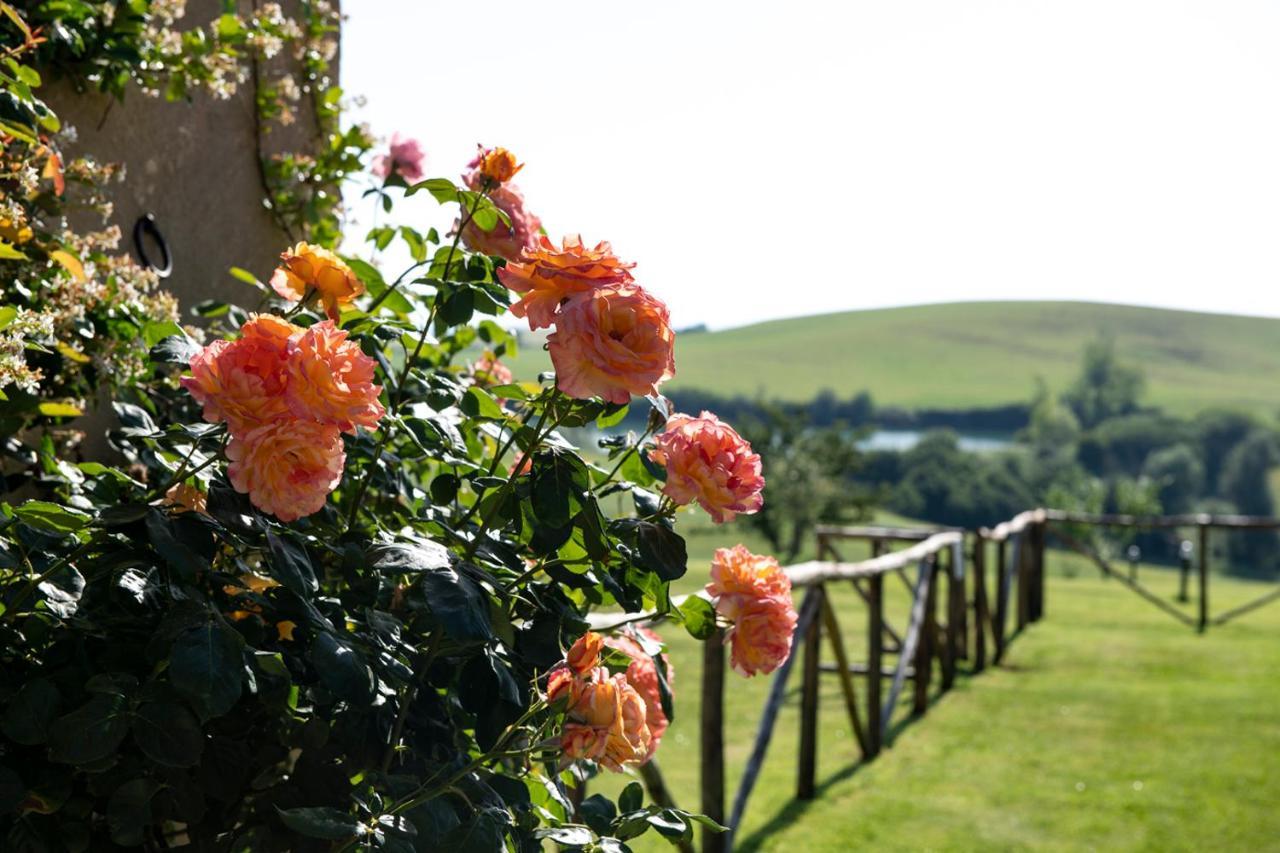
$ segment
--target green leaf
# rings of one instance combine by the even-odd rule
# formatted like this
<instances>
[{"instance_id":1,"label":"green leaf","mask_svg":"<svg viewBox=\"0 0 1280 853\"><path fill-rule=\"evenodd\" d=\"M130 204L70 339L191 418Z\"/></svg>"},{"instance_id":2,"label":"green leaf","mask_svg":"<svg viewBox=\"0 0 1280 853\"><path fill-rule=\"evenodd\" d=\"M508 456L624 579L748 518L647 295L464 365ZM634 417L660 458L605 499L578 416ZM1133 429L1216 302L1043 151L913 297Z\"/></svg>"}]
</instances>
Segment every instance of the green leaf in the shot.
<instances>
[{"instance_id":1,"label":"green leaf","mask_svg":"<svg viewBox=\"0 0 1280 853\"><path fill-rule=\"evenodd\" d=\"M305 549L296 543L268 531L267 538L272 557L270 564L270 574L287 588L301 596L306 597L317 591L319 586L311 560Z\"/></svg>"},{"instance_id":2,"label":"green leaf","mask_svg":"<svg viewBox=\"0 0 1280 853\"><path fill-rule=\"evenodd\" d=\"M229 271L231 276L244 283L259 287L264 286L259 281L254 274L244 269L238 267L232 266Z\"/></svg>"},{"instance_id":3,"label":"green leaf","mask_svg":"<svg viewBox=\"0 0 1280 853\"><path fill-rule=\"evenodd\" d=\"M164 338L151 348L149 355L152 362L162 362L186 365L203 350L200 344L184 334L179 335L172 335Z\"/></svg>"},{"instance_id":4,"label":"green leaf","mask_svg":"<svg viewBox=\"0 0 1280 853\"><path fill-rule=\"evenodd\" d=\"M121 695L101 693L92 697L89 702L72 712L54 721L49 730L50 757L54 762L82 765L98 761L112 755L129 732L128 699Z\"/></svg>"},{"instance_id":5,"label":"green leaf","mask_svg":"<svg viewBox=\"0 0 1280 853\"><path fill-rule=\"evenodd\" d=\"M9 306L0 306L0 330L6 328L16 317L18 313L17 307Z\"/></svg>"},{"instance_id":6,"label":"green leaf","mask_svg":"<svg viewBox=\"0 0 1280 853\"><path fill-rule=\"evenodd\" d=\"M488 392L476 386L471 386L466 391L459 405L463 413L473 418L482 418L496 420L506 419L507 415Z\"/></svg>"},{"instance_id":7,"label":"green leaf","mask_svg":"<svg viewBox=\"0 0 1280 853\"><path fill-rule=\"evenodd\" d=\"M532 509L540 524L550 528L563 528L580 511L589 482L589 473L581 460L569 453L549 452L538 454L534 461L532 484Z\"/></svg>"},{"instance_id":8,"label":"green leaf","mask_svg":"<svg viewBox=\"0 0 1280 853\"><path fill-rule=\"evenodd\" d=\"M231 709L241 696L244 664L239 634L217 622L210 621L182 632L176 639L171 650L169 664L169 677L174 686L197 710L205 719L221 716Z\"/></svg>"},{"instance_id":9,"label":"green leaf","mask_svg":"<svg viewBox=\"0 0 1280 853\"><path fill-rule=\"evenodd\" d=\"M421 190L426 190L441 204L460 201L462 191L449 179L437 178L424 180L408 187L405 192L406 197L412 196Z\"/></svg>"},{"instance_id":10,"label":"green leaf","mask_svg":"<svg viewBox=\"0 0 1280 853\"><path fill-rule=\"evenodd\" d=\"M210 569L212 555L215 547L211 533L201 522L187 515L169 516L159 509L152 506L147 512L146 527L151 543L178 577L187 582L194 582L198 571Z\"/></svg>"},{"instance_id":11,"label":"green leaf","mask_svg":"<svg viewBox=\"0 0 1280 853\"><path fill-rule=\"evenodd\" d=\"M27 256L8 242L4 240L0 240L0 260L26 260Z\"/></svg>"},{"instance_id":12,"label":"green leaf","mask_svg":"<svg viewBox=\"0 0 1280 853\"><path fill-rule=\"evenodd\" d=\"M644 806L644 790L640 782L632 781L625 786L618 799L618 808L623 814L639 810Z\"/></svg>"},{"instance_id":13,"label":"green leaf","mask_svg":"<svg viewBox=\"0 0 1280 853\"><path fill-rule=\"evenodd\" d=\"M140 846L146 839L147 831L153 822L152 800L162 785L150 779L137 779L123 784L112 794L107 806L107 820L112 841L121 846L128 847Z\"/></svg>"},{"instance_id":14,"label":"green leaf","mask_svg":"<svg viewBox=\"0 0 1280 853\"><path fill-rule=\"evenodd\" d=\"M621 519L613 523L612 528L621 538L635 549L639 558L638 568L655 574L664 581L672 581L681 578L687 570L687 552L684 540L672 530L661 524L635 519Z\"/></svg>"},{"instance_id":15,"label":"green leaf","mask_svg":"<svg viewBox=\"0 0 1280 853\"><path fill-rule=\"evenodd\" d=\"M34 528L49 532L66 534L83 529L91 522L92 517L82 511L50 502L30 500L14 509L15 514L20 520Z\"/></svg>"},{"instance_id":16,"label":"green leaf","mask_svg":"<svg viewBox=\"0 0 1280 853\"><path fill-rule=\"evenodd\" d=\"M373 674L362 656L347 643L328 633L323 633L316 637L311 649L311 660L324 686L337 697L359 705L368 705L374 697L376 684Z\"/></svg>"},{"instance_id":17,"label":"green leaf","mask_svg":"<svg viewBox=\"0 0 1280 853\"><path fill-rule=\"evenodd\" d=\"M487 641L493 636L489 613L489 597L482 587L468 576L460 574L451 568L444 568L421 573L420 580L428 607L451 638L460 642Z\"/></svg>"},{"instance_id":18,"label":"green leaf","mask_svg":"<svg viewBox=\"0 0 1280 853\"><path fill-rule=\"evenodd\" d=\"M142 705L135 712L131 727L134 740L145 755L157 763L169 767L191 767L199 762L203 750L204 736L198 721L187 709L174 702L150 702Z\"/></svg>"},{"instance_id":19,"label":"green leaf","mask_svg":"<svg viewBox=\"0 0 1280 853\"><path fill-rule=\"evenodd\" d=\"M693 638L702 641L707 640L714 632L716 625L716 614L712 604L704 598L694 595L685 600L678 608L686 629Z\"/></svg>"},{"instance_id":20,"label":"green leaf","mask_svg":"<svg viewBox=\"0 0 1280 853\"><path fill-rule=\"evenodd\" d=\"M287 828L294 832L307 837L335 841L348 839L360 833L362 829L360 822L350 814L331 807L300 807L285 810L277 808L278 814Z\"/></svg>"},{"instance_id":21,"label":"green leaf","mask_svg":"<svg viewBox=\"0 0 1280 853\"><path fill-rule=\"evenodd\" d=\"M83 414L83 410L77 406L68 403L48 402L42 402L37 407L40 414L49 417L77 417Z\"/></svg>"},{"instance_id":22,"label":"green leaf","mask_svg":"<svg viewBox=\"0 0 1280 853\"><path fill-rule=\"evenodd\" d=\"M0 731L14 742L30 747L47 741L50 724L55 717L60 697L53 683L43 678L26 683L8 704L0 721Z\"/></svg>"}]
</instances>

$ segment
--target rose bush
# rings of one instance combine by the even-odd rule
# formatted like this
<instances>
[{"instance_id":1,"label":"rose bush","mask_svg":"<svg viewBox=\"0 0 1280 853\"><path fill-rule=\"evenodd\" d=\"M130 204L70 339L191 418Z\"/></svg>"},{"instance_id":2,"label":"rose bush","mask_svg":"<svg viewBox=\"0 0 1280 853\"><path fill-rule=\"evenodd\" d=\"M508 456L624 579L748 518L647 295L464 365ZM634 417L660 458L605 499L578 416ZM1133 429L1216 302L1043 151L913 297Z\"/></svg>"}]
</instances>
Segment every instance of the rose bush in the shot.
<instances>
[{"instance_id":1,"label":"rose bush","mask_svg":"<svg viewBox=\"0 0 1280 853\"><path fill-rule=\"evenodd\" d=\"M768 672L787 655L795 619L784 574L743 548L724 552L707 594L674 604L669 585L691 571L676 524L677 504L699 499L718 520L759 507L760 468L742 439L690 440L699 450L652 446L670 416L659 386L674 373L673 338L665 304L638 285L605 243L522 244L518 259L469 251L465 234L514 227L500 195L523 165L508 150L485 149L460 183L438 178L408 184L405 164L389 167L374 201L390 214L392 192L427 193L458 210L452 235L385 223L368 235L375 250L400 239L413 263L391 278L374 264L315 243L298 243L246 295L256 314L232 305L202 306L216 321L204 345L177 328L153 347L142 377L120 389L114 404L122 426L110 435L120 464L60 459L46 442L30 448L40 467L37 498L0 506L0 838L12 850L171 849L234 851L387 850L537 850L548 839L570 849L625 850L627 840L651 828L678 839L701 818L645 802L636 782L609 808L576 809L572 793L597 768L623 772L651 759L676 712L670 668L654 633L633 629L604 638L586 631L590 610L653 611L703 640L723 625L737 670ZM500 360L514 352L517 339L498 321L512 303L509 271L539 294L538 325L550 326L555 375L539 383L515 382ZM582 453L561 432L570 427L616 425L633 403L651 408L647 432L605 437L598 452ZM669 490L669 471L693 482Z\"/></svg>"}]
</instances>

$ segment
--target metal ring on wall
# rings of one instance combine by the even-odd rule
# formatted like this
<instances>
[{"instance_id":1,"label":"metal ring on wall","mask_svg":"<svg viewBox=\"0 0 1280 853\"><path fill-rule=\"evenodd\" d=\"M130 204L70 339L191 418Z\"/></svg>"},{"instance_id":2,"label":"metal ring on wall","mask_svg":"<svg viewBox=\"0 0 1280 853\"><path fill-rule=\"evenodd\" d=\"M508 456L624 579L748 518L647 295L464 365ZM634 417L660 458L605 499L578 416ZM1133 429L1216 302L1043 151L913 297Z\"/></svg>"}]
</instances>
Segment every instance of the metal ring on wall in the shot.
<instances>
[{"instance_id":1,"label":"metal ring on wall","mask_svg":"<svg viewBox=\"0 0 1280 853\"><path fill-rule=\"evenodd\" d=\"M146 213L136 221L133 230L133 239L136 251L142 265L147 268L154 271L159 277L166 278L171 274L173 264L172 256L167 242L157 226L154 214ZM164 264L159 266L154 263L148 255L144 244L144 237L150 238L160 250Z\"/></svg>"}]
</instances>

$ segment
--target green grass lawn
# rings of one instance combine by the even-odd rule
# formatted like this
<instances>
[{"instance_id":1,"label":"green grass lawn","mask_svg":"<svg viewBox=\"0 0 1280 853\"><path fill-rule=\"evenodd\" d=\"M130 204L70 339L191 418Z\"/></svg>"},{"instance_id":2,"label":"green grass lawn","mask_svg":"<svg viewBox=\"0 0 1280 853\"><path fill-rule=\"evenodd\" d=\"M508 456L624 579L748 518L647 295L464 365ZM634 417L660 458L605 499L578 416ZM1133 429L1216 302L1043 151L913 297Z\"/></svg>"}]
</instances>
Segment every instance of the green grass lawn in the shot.
<instances>
[{"instance_id":1,"label":"green grass lawn","mask_svg":"<svg viewBox=\"0 0 1280 853\"><path fill-rule=\"evenodd\" d=\"M964 409L1024 402L1032 397L1035 377L1042 376L1052 390L1063 391L1078 372L1083 345L1103 332L1114 336L1120 356L1144 370L1148 383L1147 402L1186 416L1216 404L1247 409L1271 418L1275 413L1274 377L1280 370L1280 320L1085 303L1038 302L948 304L850 312L768 322L724 331L678 335L676 354L677 375L666 388L677 393L681 387L752 396L762 391L771 398L806 401L825 388L844 398L868 389L879 406ZM529 345L514 364L520 377L529 378L550 367L545 352Z\"/></svg>"},{"instance_id":2,"label":"green grass lawn","mask_svg":"<svg viewBox=\"0 0 1280 853\"><path fill-rule=\"evenodd\" d=\"M804 804L794 801L799 673L795 671L770 751L737 839L740 850L794 851L963 849L1254 850L1280 847L1280 775L1273 771L1280 748L1280 603L1199 636L1074 557L1050 552L1045 618L1014 641L1003 667L958 680L954 689L934 702L924 720L911 721L902 707L888 749L871 765L860 765L835 676L823 677L817 799ZM662 769L680 805L697 810L700 646L672 625L663 630L676 670L677 717L658 752ZM730 673L726 699L730 799L751 746L769 679L744 680ZM863 659L866 644L860 607L851 591L837 590L834 597L853 660ZM1273 586L1214 576L1211 597L1215 613L1246 600ZM1169 600L1178 582L1174 571L1143 567L1139 578ZM899 582L886 582L892 622L902 625L908 599ZM593 781L593 790L617 791L625 776ZM636 850L669 849L657 837L637 840Z\"/></svg>"}]
</instances>

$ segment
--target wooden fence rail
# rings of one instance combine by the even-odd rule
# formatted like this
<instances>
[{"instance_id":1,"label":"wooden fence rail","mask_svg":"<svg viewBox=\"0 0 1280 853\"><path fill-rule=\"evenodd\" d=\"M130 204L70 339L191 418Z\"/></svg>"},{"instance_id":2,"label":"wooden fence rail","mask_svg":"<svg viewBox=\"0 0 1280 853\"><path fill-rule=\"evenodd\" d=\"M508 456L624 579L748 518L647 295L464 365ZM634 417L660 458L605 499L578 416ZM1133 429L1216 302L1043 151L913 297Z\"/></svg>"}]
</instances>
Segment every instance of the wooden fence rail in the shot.
<instances>
[{"instance_id":1,"label":"wooden fence rail","mask_svg":"<svg viewBox=\"0 0 1280 853\"><path fill-rule=\"evenodd\" d=\"M724 730L725 650L721 631L705 643L701 687L701 812L729 828L724 834L703 829L700 840L703 853L730 852L772 741L792 670L800 666L800 727L797 757L796 798L814 798L819 760L820 683L822 675L836 675L859 760L872 761L892 739L894 719L909 682L911 715L926 715L936 672L936 697L951 688L964 660L973 675L1003 660L1014 637L1045 616L1045 552L1049 535L1089 557L1101 570L1186 623L1203 630L1211 623L1208 607L1208 535L1211 528L1243 530L1280 529L1280 519L1198 515L1155 517L1087 514L1035 508L1001 524L968 532L947 528L911 529L876 526L822 526L817 529L817 559L785 568L795 594L802 594L791 657L774 673L755 740L727 813ZM1111 566L1103 556L1069 530L1074 524L1153 529L1195 527L1200 535L1198 616L1194 619ZM848 583L866 611L863 661L849 653L859 634L843 629L830 589ZM895 622L886 601L885 577L896 576L911 598L904 620ZM661 614L593 614L589 619L595 630L609 630ZM670 804L672 800L655 765L641 775L655 800ZM1280 598L1280 590L1219 615L1211 624L1218 624ZM869 558L851 562L840 553L852 543L867 543ZM832 660L823 662L824 639Z\"/></svg>"}]
</instances>

